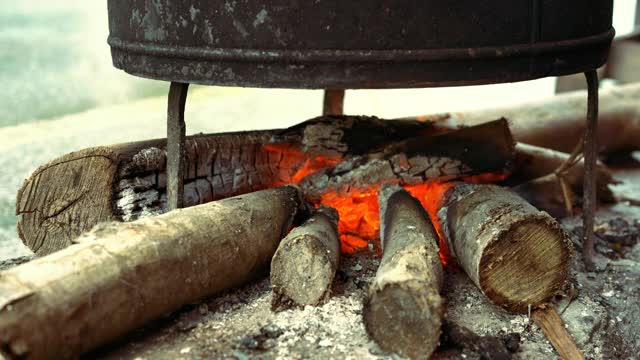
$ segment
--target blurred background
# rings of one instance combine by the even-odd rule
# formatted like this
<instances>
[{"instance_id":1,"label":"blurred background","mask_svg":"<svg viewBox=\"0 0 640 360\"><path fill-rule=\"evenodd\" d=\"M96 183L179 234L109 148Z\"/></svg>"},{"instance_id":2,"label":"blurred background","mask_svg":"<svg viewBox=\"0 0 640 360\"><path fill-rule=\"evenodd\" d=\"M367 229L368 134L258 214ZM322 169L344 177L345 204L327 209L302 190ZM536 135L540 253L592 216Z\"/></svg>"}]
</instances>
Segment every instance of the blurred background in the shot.
<instances>
[{"instance_id":1,"label":"blurred background","mask_svg":"<svg viewBox=\"0 0 640 360\"><path fill-rule=\"evenodd\" d=\"M0 110L0 246L0 260L29 253L19 242L15 227L15 195L22 183L37 167L62 154L91 146L161 137L165 135L165 123L167 83L136 78L113 68L106 40L108 34L106 2L69 0L0 0ZM321 114L322 91L269 90L208 87L195 87L190 91L187 107L187 133L228 131L285 127ZM552 96L555 90L555 78L510 84L457 88L349 91L346 96L345 109L346 114L374 115L386 118L500 106ZM618 36L632 32L636 18L636 0L615 0L614 23Z\"/></svg>"}]
</instances>

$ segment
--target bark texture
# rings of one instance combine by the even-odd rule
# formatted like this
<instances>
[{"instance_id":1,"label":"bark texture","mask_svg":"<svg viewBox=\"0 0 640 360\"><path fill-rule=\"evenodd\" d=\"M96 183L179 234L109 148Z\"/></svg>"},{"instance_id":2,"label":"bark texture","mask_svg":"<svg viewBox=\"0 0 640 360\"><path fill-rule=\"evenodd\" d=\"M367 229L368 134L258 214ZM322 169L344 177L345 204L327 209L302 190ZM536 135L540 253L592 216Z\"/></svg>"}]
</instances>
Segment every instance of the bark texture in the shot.
<instances>
[{"instance_id":1,"label":"bark texture","mask_svg":"<svg viewBox=\"0 0 640 360\"><path fill-rule=\"evenodd\" d=\"M569 154L549 149L522 143L517 143L515 148L516 152L516 162L513 167L514 171L510 179L510 183L522 183L540 178L553 173L557 169L569 158ZM608 186L616 183L609 169L603 163L598 163L596 170L598 188L597 189L598 199L604 202L611 202L615 200L613 193ZM584 167L584 161L582 159L569 169L564 177L574 192L578 194L582 194L583 190L585 170Z\"/></svg>"},{"instance_id":2,"label":"bark texture","mask_svg":"<svg viewBox=\"0 0 640 360\"><path fill-rule=\"evenodd\" d=\"M443 283L443 269L440 261L437 235L425 211L417 200L397 186L383 185L379 193L381 208L380 214L383 255L381 262L364 304L363 317L367 332L384 350L411 358L428 359L435 350L438 344L441 330L443 311L443 301L439 293Z\"/></svg>"},{"instance_id":3,"label":"bark texture","mask_svg":"<svg viewBox=\"0 0 640 360\"><path fill-rule=\"evenodd\" d=\"M433 136L419 136L390 144L381 151L354 157L335 166L312 174L304 178L300 183L306 198L313 202L318 201L328 191L344 196L350 196L376 187L383 183L402 185L417 185L435 179L444 180L458 178L469 175L491 172L505 172L510 170L515 156L514 143L505 118L483 124Z\"/></svg>"},{"instance_id":4,"label":"bark texture","mask_svg":"<svg viewBox=\"0 0 640 360\"><path fill-rule=\"evenodd\" d=\"M327 117L314 119L284 130L263 131L191 136L186 141L184 180L184 206L188 207L227 197L300 181L304 169L311 160L319 163L313 171L334 165L344 159L349 164L359 164L372 171L380 171L378 178L393 177L406 182L441 176L453 176L486 169L503 168L512 157L512 143L505 120L477 126L478 136L470 129L456 131L433 140L424 140L433 132L430 124L413 121L389 121L368 117ZM125 222L163 213L167 210L166 187L166 139L140 142L88 149L66 155L38 169L18 192L17 213L21 218L18 224L18 232L24 243L38 255L42 256L70 245L73 238L101 222L117 220ZM365 171L359 171L351 181L357 182L364 178L374 179ZM378 156L386 157L390 160L361 162ZM493 162L483 160L482 152L489 159Z\"/></svg>"},{"instance_id":5,"label":"bark texture","mask_svg":"<svg viewBox=\"0 0 640 360\"><path fill-rule=\"evenodd\" d=\"M24 243L38 255L42 256L70 245L72 240L98 223L108 221L132 221L142 217L164 213L167 209L166 188L166 139L153 140L91 148L67 154L37 169L17 193L16 214L22 216L18 224L18 232ZM184 178L185 189L184 204L187 207L292 182L292 178L310 157L341 158L374 150L393 141L404 139L429 130L433 126L416 121L386 121L371 117L335 117L329 116L309 120L290 129L189 136L186 142Z\"/></svg>"},{"instance_id":6,"label":"bark texture","mask_svg":"<svg viewBox=\"0 0 640 360\"><path fill-rule=\"evenodd\" d=\"M148 321L220 291L243 284L265 272L279 242L288 230L301 204L301 195L297 187L287 186L240 196L129 223L110 223L100 225L76 240L77 244L58 252L0 273L0 353L7 359L54 359L75 358L80 354L110 341L142 325Z\"/></svg>"},{"instance_id":7,"label":"bark texture","mask_svg":"<svg viewBox=\"0 0 640 360\"><path fill-rule=\"evenodd\" d=\"M338 231L338 214L335 209L328 207L320 207L305 223L291 231L281 242L272 260L270 278L273 291L273 308L278 309L286 308L292 305L304 306L308 305L315 306L328 299L340 259L340 241Z\"/></svg>"},{"instance_id":8,"label":"bark texture","mask_svg":"<svg viewBox=\"0 0 640 360\"><path fill-rule=\"evenodd\" d=\"M498 186L458 183L445 193L442 206L437 215L439 220L451 254L458 262L472 280L492 302L514 312L524 313L530 308L544 303L559 292L567 279L572 248L567 236L556 221L547 214L538 210L510 190Z\"/></svg>"},{"instance_id":9,"label":"bark texture","mask_svg":"<svg viewBox=\"0 0 640 360\"><path fill-rule=\"evenodd\" d=\"M568 196L572 204L581 202L581 197L574 196L583 194L584 177L585 173L584 163L582 159L561 175L555 172L571 155L565 153L522 143L517 143L516 148L516 162L513 173L506 182L511 185L517 185L512 189L537 208L548 212L555 217L565 216L567 212L565 196ZM610 203L615 201L615 197L609 186L617 183L606 166L599 162L596 167L597 185L597 200L601 202ZM563 190L566 184L567 190ZM565 181L564 185L561 180Z\"/></svg>"},{"instance_id":10,"label":"bark texture","mask_svg":"<svg viewBox=\"0 0 640 360\"><path fill-rule=\"evenodd\" d=\"M585 129L587 106L587 95L584 90L555 96L544 100L508 107L474 111L422 116L417 118L428 122L432 121L446 128L456 128L462 126L471 126L503 117L509 120L510 127L516 141L569 153L576 145ZM599 122L597 140L599 152L611 152L635 149L640 149L640 88L640 84L636 83L604 89L600 92Z\"/></svg>"}]
</instances>

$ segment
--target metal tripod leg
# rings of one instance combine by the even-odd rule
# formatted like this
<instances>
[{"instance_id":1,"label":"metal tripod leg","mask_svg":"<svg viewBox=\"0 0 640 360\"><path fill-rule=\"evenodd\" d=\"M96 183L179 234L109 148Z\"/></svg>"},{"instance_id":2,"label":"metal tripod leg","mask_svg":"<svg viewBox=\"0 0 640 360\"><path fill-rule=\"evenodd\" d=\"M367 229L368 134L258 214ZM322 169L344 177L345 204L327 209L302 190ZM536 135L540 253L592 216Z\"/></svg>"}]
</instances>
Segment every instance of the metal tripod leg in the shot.
<instances>
[{"instance_id":1,"label":"metal tripod leg","mask_svg":"<svg viewBox=\"0 0 640 360\"><path fill-rule=\"evenodd\" d=\"M189 84L172 82L170 86L168 101L167 126L167 203L169 211L184 207L184 158L185 136L186 129L184 116L185 106Z\"/></svg>"},{"instance_id":2,"label":"metal tripod leg","mask_svg":"<svg viewBox=\"0 0 640 360\"><path fill-rule=\"evenodd\" d=\"M343 106L344 102L345 90L328 89L324 91L324 98L323 115L343 115Z\"/></svg>"},{"instance_id":3,"label":"metal tripod leg","mask_svg":"<svg viewBox=\"0 0 640 360\"><path fill-rule=\"evenodd\" d=\"M583 147L585 171L584 184L583 217L583 226L584 230L583 239L583 258L587 269L593 269L594 239L595 241L594 227L594 220L596 205L596 181L595 170L597 158L597 130L599 95L599 86L598 76L596 70L592 70L585 73L588 89L588 102L587 119Z\"/></svg>"}]
</instances>

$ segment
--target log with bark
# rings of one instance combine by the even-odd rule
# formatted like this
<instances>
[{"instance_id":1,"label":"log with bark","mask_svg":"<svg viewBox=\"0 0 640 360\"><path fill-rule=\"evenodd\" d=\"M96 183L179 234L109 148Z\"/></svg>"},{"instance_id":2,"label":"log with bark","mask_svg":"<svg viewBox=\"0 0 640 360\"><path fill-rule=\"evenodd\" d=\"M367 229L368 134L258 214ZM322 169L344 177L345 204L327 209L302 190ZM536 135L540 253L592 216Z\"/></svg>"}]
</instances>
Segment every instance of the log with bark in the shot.
<instances>
[{"instance_id":1,"label":"log with bark","mask_svg":"<svg viewBox=\"0 0 640 360\"><path fill-rule=\"evenodd\" d=\"M516 158L512 173L509 179L509 184L520 184L547 176L554 173L562 164L566 162L570 155L566 153L523 143L517 143L515 148L516 152ZM598 186L597 191L599 201L611 202L616 199L608 186L616 184L610 171L604 164L598 162L596 169L597 182ZM585 171L583 159L568 169L564 177L568 184L575 193L582 195Z\"/></svg>"},{"instance_id":2,"label":"log with bark","mask_svg":"<svg viewBox=\"0 0 640 360\"><path fill-rule=\"evenodd\" d=\"M406 118L412 120L420 120L434 123L446 129L457 128L464 126L471 126L503 117L508 119L511 130L516 141L569 153L573 150L584 131L587 107L587 95L584 90L555 96L548 99L507 107L464 112L440 114ZM615 152L640 149L640 88L640 83L626 85L600 90L599 121L597 137L600 152Z\"/></svg>"},{"instance_id":3,"label":"log with bark","mask_svg":"<svg viewBox=\"0 0 640 360\"><path fill-rule=\"evenodd\" d=\"M379 192L380 206L381 239L383 254L381 262L364 304L363 317L367 332L383 349L406 357L428 359L438 346L441 329L443 312L443 301L439 293L443 283L443 271L439 255L438 238L429 218L421 204L404 190L396 186L383 185Z\"/></svg>"},{"instance_id":4,"label":"log with bark","mask_svg":"<svg viewBox=\"0 0 640 360\"><path fill-rule=\"evenodd\" d=\"M517 143L516 148L516 159L512 174L506 182L511 185L516 185L513 190L539 209L545 210L557 218L571 213L573 208L567 209L567 206L581 201L574 194L583 194L584 177L585 173L584 161L579 161L564 172L556 171L568 160L570 155L565 153L522 143ZM615 202L615 197L609 186L617 183L607 167L599 162L596 167L597 185L597 200L606 203Z\"/></svg>"},{"instance_id":5,"label":"log with bark","mask_svg":"<svg viewBox=\"0 0 640 360\"><path fill-rule=\"evenodd\" d=\"M308 305L316 306L329 298L334 278L339 265L340 255L340 240L338 232L338 214L336 210L330 207L322 206L302 225L292 230L281 242L272 260L270 278L273 292L272 307L278 310L288 308L292 305L304 306Z\"/></svg>"},{"instance_id":6,"label":"log with bark","mask_svg":"<svg viewBox=\"0 0 640 360\"><path fill-rule=\"evenodd\" d=\"M436 215L442 227L442 233L447 242L449 251L472 280L492 302L514 312L523 313L544 303L559 292L567 279L572 250L572 246L567 236L557 222L547 214L538 210L510 190L494 185L483 185L464 183L453 183L440 201L442 206Z\"/></svg>"},{"instance_id":7,"label":"log with bark","mask_svg":"<svg viewBox=\"0 0 640 360\"><path fill-rule=\"evenodd\" d=\"M514 143L505 118L479 125L428 137L420 136L390 144L381 151L351 158L331 168L316 172L304 178L300 184L308 201L318 202L327 191L343 196L350 196L376 187L383 183L407 186L420 184L437 179L442 180L453 179L474 174L507 172L511 169L515 154Z\"/></svg>"},{"instance_id":8,"label":"log with bark","mask_svg":"<svg viewBox=\"0 0 640 360\"><path fill-rule=\"evenodd\" d=\"M412 181L446 175L451 176L486 171L501 171L512 161L512 141L505 120L442 135L425 141L433 126L417 121L388 121L367 117L329 117L317 118L284 130L263 131L193 136L186 139L185 207L239 194L299 181L301 170L312 160L317 163L314 171L333 165L345 158L360 165L377 156L377 161L369 162L367 168L372 169L379 165L385 168L381 175ZM18 192L17 213L21 218L18 224L18 232L24 243L38 255L44 255L68 246L73 238L101 221L132 221L143 217L160 214L166 211L165 139L140 142L93 148L66 155L38 168Z\"/></svg>"},{"instance_id":9,"label":"log with bark","mask_svg":"<svg viewBox=\"0 0 640 360\"><path fill-rule=\"evenodd\" d=\"M38 255L45 255L70 245L72 240L98 223L106 221L132 221L142 217L161 214L166 211L166 138L91 148L67 154L38 168L19 191L17 196L16 213L21 216L17 230L24 243ZM432 125L413 121L385 121L371 117L334 117L329 116L310 120L288 129L189 136L186 141L185 190L184 198L186 207L291 182L292 175L311 157L339 158L366 153L390 142L404 139L430 129Z\"/></svg>"},{"instance_id":10,"label":"log with bark","mask_svg":"<svg viewBox=\"0 0 640 360\"><path fill-rule=\"evenodd\" d=\"M222 290L241 285L264 273L279 242L289 229L302 201L299 189L291 185L248 194L129 223L104 223L77 239L78 243L56 253L13 268L0 273L0 353L7 359L77 358L79 354L106 343L142 325L148 321Z\"/></svg>"}]
</instances>

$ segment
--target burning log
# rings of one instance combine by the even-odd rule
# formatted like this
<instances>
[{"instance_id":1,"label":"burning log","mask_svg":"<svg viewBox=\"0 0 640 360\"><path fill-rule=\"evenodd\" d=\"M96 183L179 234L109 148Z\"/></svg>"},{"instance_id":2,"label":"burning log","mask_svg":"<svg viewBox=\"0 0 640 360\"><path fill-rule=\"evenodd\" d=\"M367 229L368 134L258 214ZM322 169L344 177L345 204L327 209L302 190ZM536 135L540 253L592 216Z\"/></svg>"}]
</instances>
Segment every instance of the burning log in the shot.
<instances>
[{"instance_id":1,"label":"burning log","mask_svg":"<svg viewBox=\"0 0 640 360\"><path fill-rule=\"evenodd\" d=\"M222 290L241 285L263 273L282 238L288 230L301 203L301 196L297 187L287 186L240 196L129 223L113 223L101 225L78 239L79 244L0 273L0 353L8 359L72 358L128 332L155 318Z\"/></svg>"},{"instance_id":2,"label":"burning log","mask_svg":"<svg viewBox=\"0 0 640 360\"><path fill-rule=\"evenodd\" d=\"M91 148L67 154L37 169L18 192L16 212L21 218L18 224L18 233L25 244L39 255L45 255L70 245L72 240L98 223L109 221L132 221L142 217L161 214L166 211L166 139L153 140ZM304 122L289 129L190 136L186 142L184 206L188 207L219 199L293 182L297 173L309 159L320 157L331 160L361 154L399 140L405 139L430 129L432 125L413 121L389 121L368 117L322 117Z\"/></svg>"},{"instance_id":3,"label":"burning log","mask_svg":"<svg viewBox=\"0 0 640 360\"><path fill-rule=\"evenodd\" d=\"M514 312L522 313L545 302L560 291L568 276L570 258L572 254L570 242L558 223L547 214L538 210L514 193L504 188L493 185L481 185L465 183L454 183L444 194L437 216L450 252L472 280L492 302Z\"/></svg>"},{"instance_id":4,"label":"burning log","mask_svg":"<svg viewBox=\"0 0 640 360\"><path fill-rule=\"evenodd\" d=\"M338 231L338 214L335 209L328 207L321 207L302 225L292 230L281 242L271 262L271 273L270 278L273 289L273 309L280 309L286 308L293 304L301 306L310 305L315 306L328 299L340 259L340 241Z\"/></svg>"},{"instance_id":5,"label":"burning log","mask_svg":"<svg viewBox=\"0 0 640 360\"><path fill-rule=\"evenodd\" d=\"M345 159L371 157L370 152L378 154L397 145L394 169L388 168L385 174L397 177L393 171L397 171L405 179L417 181L421 172L426 176L453 175L488 169L494 171L505 168L511 159L511 139L505 122L482 125L476 136L471 129L453 132L435 140L425 140L432 126L418 121L388 121L366 117L332 117L314 119L288 129L280 130L191 136L187 140L186 145L184 206L188 207L227 197L289 183L297 183L307 174L335 165ZM18 224L18 232L24 243L39 255L44 255L68 246L74 238L98 223L108 221L132 221L143 217L160 214L166 211L166 140L147 141L87 149L66 155L39 168L18 192L16 213L22 216ZM464 150L469 148L491 154L488 158L494 162L484 161L478 152ZM451 155L451 159L444 159L439 154ZM449 140L456 141L456 145L446 145ZM478 143L464 144L467 139ZM412 140L418 134L425 134Z\"/></svg>"},{"instance_id":6,"label":"burning log","mask_svg":"<svg viewBox=\"0 0 640 360\"><path fill-rule=\"evenodd\" d=\"M381 239L383 251L381 263L364 304L363 318L367 332L384 350L412 358L429 358L438 345L443 315L443 301L439 294L443 280L443 272L438 249L438 238L426 212L418 201L399 187L383 185L379 193L380 205Z\"/></svg>"},{"instance_id":7,"label":"burning log","mask_svg":"<svg viewBox=\"0 0 640 360\"><path fill-rule=\"evenodd\" d=\"M300 183L306 198L313 202L319 202L327 192L344 196L348 196L359 191L371 189L382 183L388 183L405 186L425 183L430 180L459 178L463 176L488 172L503 172L508 170L514 157L514 143L505 119L495 121L439 135L427 137L420 136L391 144L380 152L354 157L335 166L312 174L304 178Z\"/></svg>"}]
</instances>

